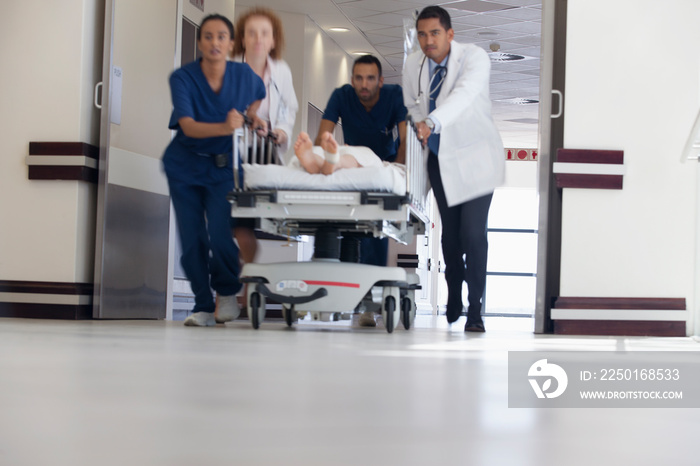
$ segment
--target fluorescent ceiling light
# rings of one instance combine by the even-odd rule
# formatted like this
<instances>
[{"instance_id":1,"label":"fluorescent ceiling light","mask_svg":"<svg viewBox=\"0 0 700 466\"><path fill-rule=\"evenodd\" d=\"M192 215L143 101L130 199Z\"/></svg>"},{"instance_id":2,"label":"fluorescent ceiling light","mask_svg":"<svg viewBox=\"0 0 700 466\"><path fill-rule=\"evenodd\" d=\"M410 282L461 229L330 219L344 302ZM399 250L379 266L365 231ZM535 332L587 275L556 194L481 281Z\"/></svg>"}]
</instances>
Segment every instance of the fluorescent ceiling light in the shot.
<instances>
[{"instance_id":1,"label":"fluorescent ceiling light","mask_svg":"<svg viewBox=\"0 0 700 466\"><path fill-rule=\"evenodd\" d=\"M338 32L348 32L349 30L348 28L342 27L332 27L328 29L329 31Z\"/></svg>"}]
</instances>

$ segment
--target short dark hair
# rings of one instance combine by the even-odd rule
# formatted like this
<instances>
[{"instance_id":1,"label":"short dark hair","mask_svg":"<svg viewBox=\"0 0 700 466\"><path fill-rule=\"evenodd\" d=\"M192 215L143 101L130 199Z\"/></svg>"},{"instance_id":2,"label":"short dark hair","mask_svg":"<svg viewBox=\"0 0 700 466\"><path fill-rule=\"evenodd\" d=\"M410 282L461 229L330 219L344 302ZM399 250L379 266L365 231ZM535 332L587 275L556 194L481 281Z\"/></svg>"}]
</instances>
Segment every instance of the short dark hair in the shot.
<instances>
[{"instance_id":1,"label":"short dark hair","mask_svg":"<svg viewBox=\"0 0 700 466\"><path fill-rule=\"evenodd\" d=\"M382 75L382 67L380 62L377 57L370 54L366 55L363 55L359 57L354 61L352 69L353 73L356 65L359 64L373 64L377 66L378 70L378 76L381 77Z\"/></svg>"},{"instance_id":2,"label":"short dark hair","mask_svg":"<svg viewBox=\"0 0 700 466\"><path fill-rule=\"evenodd\" d=\"M416 28L419 21L424 19L435 18L439 19L440 24L446 31L452 28L451 23L451 19L449 14L444 8L435 5L431 5L426 7L421 11L416 20Z\"/></svg>"},{"instance_id":3,"label":"short dark hair","mask_svg":"<svg viewBox=\"0 0 700 466\"><path fill-rule=\"evenodd\" d=\"M234 38L234 27L231 21L226 17L222 15L218 14L211 14L205 17L204 17L199 26L197 30L197 41L201 40L201 30L207 21L218 20L223 21L227 27L229 31L231 39L232 41Z\"/></svg>"}]
</instances>

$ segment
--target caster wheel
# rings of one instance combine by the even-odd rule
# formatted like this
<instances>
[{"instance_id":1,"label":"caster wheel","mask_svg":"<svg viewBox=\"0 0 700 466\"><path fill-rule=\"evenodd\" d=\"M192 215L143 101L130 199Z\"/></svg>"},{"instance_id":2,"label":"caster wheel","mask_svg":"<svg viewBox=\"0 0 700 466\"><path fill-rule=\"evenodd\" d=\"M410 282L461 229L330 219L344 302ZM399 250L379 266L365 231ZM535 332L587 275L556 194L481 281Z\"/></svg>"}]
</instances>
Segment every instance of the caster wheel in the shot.
<instances>
[{"instance_id":1,"label":"caster wheel","mask_svg":"<svg viewBox=\"0 0 700 466\"><path fill-rule=\"evenodd\" d=\"M292 327L293 323L297 320L297 313L294 309L294 305L293 304L289 306L291 307L282 306L282 311L284 319L288 327Z\"/></svg>"},{"instance_id":2,"label":"caster wheel","mask_svg":"<svg viewBox=\"0 0 700 466\"><path fill-rule=\"evenodd\" d=\"M416 311L415 303L409 297L404 297L401 301L401 312L402 322L405 329L408 330L412 327L415 319Z\"/></svg>"},{"instance_id":3,"label":"caster wheel","mask_svg":"<svg viewBox=\"0 0 700 466\"><path fill-rule=\"evenodd\" d=\"M400 289L397 287L384 287L382 297L382 317L384 321L387 332L392 333L399 323L400 317L399 313L400 295Z\"/></svg>"},{"instance_id":4,"label":"caster wheel","mask_svg":"<svg viewBox=\"0 0 700 466\"><path fill-rule=\"evenodd\" d=\"M396 306L395 303L395 298L392 296L387 296L385 299L383 310L382 312L385 324L386 329L388 333L392 333L395 327L395 323L394 321L396 316L395 311Z\"/></svg>"},{"instance_id":5,"label":"caster wheel","mask_svg":"<svg viewBox=\"0 0 700 466\"><path fill-rule=\"evenodd\" d=\"M248 310L249 318L254 329L258 329L261 323L264 319L265 313L265 298L256 291L252 291L249 295L248 302Z\"/></svg>"}]
</instances>

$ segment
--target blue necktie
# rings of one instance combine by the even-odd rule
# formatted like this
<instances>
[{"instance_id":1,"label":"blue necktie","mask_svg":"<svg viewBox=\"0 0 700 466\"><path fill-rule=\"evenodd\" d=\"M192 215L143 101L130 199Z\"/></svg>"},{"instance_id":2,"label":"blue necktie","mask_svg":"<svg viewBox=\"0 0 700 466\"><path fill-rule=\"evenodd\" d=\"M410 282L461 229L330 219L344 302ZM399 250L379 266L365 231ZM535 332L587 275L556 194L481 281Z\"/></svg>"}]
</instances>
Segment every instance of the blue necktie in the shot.
<instances>
[{"instance_id":1,"label":"blue necktie","mask_svg":"<svg viewBox=\"0 0 700 466\"><path fill-rule=\"evenodd\" d=\"M433 112L436 107L435 101L439 95L441 88L443 82L447 71L446 67L438 65L435 69L431 78L430 83L429 108L429 112ZM438 153L440 138L439 134L430 134L428 141L428 146L431 152L437 155Z\"/></svg>"}]
</instances>

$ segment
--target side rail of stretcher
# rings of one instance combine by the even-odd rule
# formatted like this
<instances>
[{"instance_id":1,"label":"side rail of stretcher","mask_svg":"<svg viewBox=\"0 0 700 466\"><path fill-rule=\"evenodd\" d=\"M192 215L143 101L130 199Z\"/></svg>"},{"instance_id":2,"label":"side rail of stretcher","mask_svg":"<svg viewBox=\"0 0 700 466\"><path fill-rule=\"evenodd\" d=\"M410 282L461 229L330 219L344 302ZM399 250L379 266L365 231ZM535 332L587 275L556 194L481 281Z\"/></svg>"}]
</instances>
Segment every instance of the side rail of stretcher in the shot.
<instances>
[{"instance_id":1,"label":"side rail of stretcher","mask_svg":"<svg viewBox=\"0 0 700 466\"><path fill-rule=\"evenodd\" d=\"M388 236L405 243L411 241L413 236L424 232L425 225L429 222L426 205L425 149L417 138L414 123L410 119L407 123L405 176L406 190L405 195L374 191L318 191L271 189L256 190L246 188L244 164L258 165L281 164L280 156L270 156L274 141L269 137L261 138L247 125L235 132L233 138L235 158L234 177L235 190L228 195L232 205L232 217L258 218L259 229L275 235L295 236L311 233L318 223L332 221L349 230L372 232L377 236Z\"/></svg>"},{"instance_id":2,"label":"side rail of stretcher","mask_svg":"<svg viewBox=\"0 0 700 466\"><path fill-rule=\"evenodd\" d=\"M242 168L242 164L273 165L283 165L283 161L278 153L276 141L276 137L273 132L268 131L266 135L260 135L256 130L251 128L251 120L246 116L244 126L233 133L233 140L234 154L238 154L238 157L234 159L234 185L236 192L243 189L242 181L244 177Z\"/></svg>"},{"instance_id":3,"label":"side rail of stretcher","mask_svg":"<svg viewBox=\"0 0 700 466\"><path fill-rule=\"evenodd\" d=\"M427 147L424 147L418 138L415 124L410 115L407 120L406 139L406 190L409 204L412 208L420 217L423 221L428 222L427 209L427 176L425 163L427 156Z\"/></svg>"}]
</instances>

